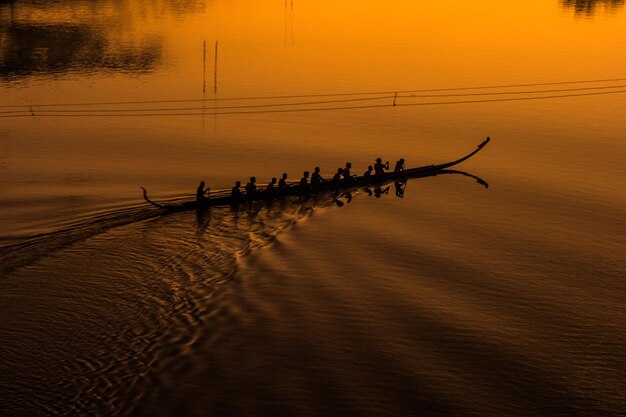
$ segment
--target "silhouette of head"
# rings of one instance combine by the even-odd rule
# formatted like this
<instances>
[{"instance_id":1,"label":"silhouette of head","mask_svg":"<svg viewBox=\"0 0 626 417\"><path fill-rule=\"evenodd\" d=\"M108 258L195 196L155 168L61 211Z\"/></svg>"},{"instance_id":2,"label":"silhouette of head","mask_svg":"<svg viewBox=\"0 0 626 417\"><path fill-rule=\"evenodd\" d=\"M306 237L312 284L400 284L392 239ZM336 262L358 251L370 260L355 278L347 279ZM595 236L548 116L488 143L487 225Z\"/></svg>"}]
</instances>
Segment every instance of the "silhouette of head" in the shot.
<instances>
[{"instance_id":1,"label":"silhouette of head","mask_svg":"<svg viewBox=\"0 0 626 417\"><path fill-rule=\"evenodd\" d=\"M250 177L250 183L254 183L256 182L256 178L253 176L254 177Z\"/></svg>"},{"instance_id":2,"label":"silhouette of head","mask_svg":"<svg viewBox=\"0 0 626 417\"><path fill-rule=\"evenodd\" d=\"M342 173L343 172L343 168L338 168L337 173Z\"/></svg>"},{"instance_id":3,"label":"silhouette of head","mask_svg":"<svg viewBox=\"0 0 626 417\"><path fill-rule=\"evenodd\" d=\"M346 168L349 169L350 169L352 165L350 164L352 163L348 162L346 164Z\"/></svg>"},{"instance_id":4,"label":"silhouette of head","mask_svg":"<svg viewBox=\"0 0 626 417\"><path fill-rule=\"evenodd\" d=\"M287 173L283 173L282 176L283 179L286 179L288 175Z\"/></svg>"},{"instance_id":5,"label":"silhouette of head","mask_svg":"<svg viewBox=\"0 0 626 417\"><path fill-rule=\"evenodd\" d=\"M378 157L377 159L376 157L376 162L378 163L382 163L382 158Z\"/></svg>"},{"instance_id":6,"label":"silhouette of head","mask_svg":"<svg viewBox=\"0 0 626 417\"><path fill-rule=\"evenodd\" d=\"M306 178L308 178L310 173L308 172L310 171L304 171L303 176Z\"/></svg>"},{"instance_id":7,"label":"silhouette of head","mask_svg":"<svg viewBox=\"0 0 626 417\"><path fill-rule=\"evenodd\" d=\"M315 167L314 172L319 173L320 172L320 168L319 167Z\"/></svg>"},{"instance_id":8,"label":"silhouette of head","mask_svg":"<svg viewBox=\"0 0 626 417\"><path fill-rule=\"evenodd\" d=\"M275 178L274 176L271 180L272 185L273 184L277 182L276 176Z\"/></svg>"},{"instance_id":9,"label":"silhouette of head","mask_svg":"<svg viewBox=\"0 0 626 417\"><path fill-rule=\"evenodd\" d=\"M370 164L368 167L368 171L372 171L373 169L373 168Z\"/></svg>"},{"instance_id":10,"label":"silhouette of head","mask_svg":"<svg viewBox=\"0 0 626 417\"><path fill-rule=\"evenodd\" d=\"M235 185L236 187L240 187L241 185L241 181L236 181Z\"/></svg>"}]
</instances>

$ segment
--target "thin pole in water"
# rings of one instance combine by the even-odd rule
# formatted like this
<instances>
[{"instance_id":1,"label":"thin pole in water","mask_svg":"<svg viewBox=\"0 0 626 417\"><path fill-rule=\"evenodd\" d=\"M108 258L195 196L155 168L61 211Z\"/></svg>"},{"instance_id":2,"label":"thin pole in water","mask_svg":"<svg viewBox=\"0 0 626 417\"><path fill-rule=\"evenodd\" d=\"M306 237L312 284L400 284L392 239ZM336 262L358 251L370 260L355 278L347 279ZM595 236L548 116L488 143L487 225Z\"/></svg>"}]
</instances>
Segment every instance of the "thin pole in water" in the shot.
<instances>
[{"instance_id":1,"label":"thin pole in water","mask_svg":"<svg viewBox=\"0 0 626 417\"><path fill-rule=\"evenodd\" d=\"M214 92L216 95L217 91L217 75L218 55L218 42L216 39L215 46L215 53L214 72Z\"/></svg>"},{"instance_id":2,"label":"thin pole in water","mask_svg":"<svg viewBox=\"0 0 626 417\"><path fill-rule=\"evenodd\" d=\"M203 82L202 91L203 95L202 100L202 113L204 114L206 110L206 40L204 40L203 43ZM204 130L204 116L202 119L202 126Z\"/></svg>"},{"instance_id":3,"label":"thin pole in water","mask_svg":"<svg viewBox=\"0 0 626 417\"><path fill-rule=\"evenodd\" d=\"M204 96L206 89L206 41L207 40L203 41L203 96Z\"/></svg>"}]
</instances>

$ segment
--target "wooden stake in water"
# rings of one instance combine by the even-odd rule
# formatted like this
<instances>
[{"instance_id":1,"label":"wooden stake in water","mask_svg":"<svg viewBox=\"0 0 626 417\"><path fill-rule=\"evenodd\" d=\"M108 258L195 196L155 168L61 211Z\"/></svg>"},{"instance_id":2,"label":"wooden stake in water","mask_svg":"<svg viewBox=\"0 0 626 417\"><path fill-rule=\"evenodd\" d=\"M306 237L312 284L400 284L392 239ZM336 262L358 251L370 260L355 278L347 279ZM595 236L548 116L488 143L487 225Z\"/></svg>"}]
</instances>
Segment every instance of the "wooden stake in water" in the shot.
<instances>
[{"instance_id":1,"label":"wooden stake in water","mask_svg":"<svg viewBox=\"0 0 626 417\"><path fill-rule=\"evenodd\" d=\"M214 92L216 95L217 91L217 76L218 56L218 42L216 39L215 46L215 53L214 72Z\"/></svg>"},{"instance_id":2,"label":"wooden stake in water","mask_svg":"<svg viewBox=\"0 0 626 417\"><path fill-rule=\"evenodd\" d=\"M206 41L207 40L203 41L203 96L204 96L206 89Z\"/></svg>"}]
</instances>

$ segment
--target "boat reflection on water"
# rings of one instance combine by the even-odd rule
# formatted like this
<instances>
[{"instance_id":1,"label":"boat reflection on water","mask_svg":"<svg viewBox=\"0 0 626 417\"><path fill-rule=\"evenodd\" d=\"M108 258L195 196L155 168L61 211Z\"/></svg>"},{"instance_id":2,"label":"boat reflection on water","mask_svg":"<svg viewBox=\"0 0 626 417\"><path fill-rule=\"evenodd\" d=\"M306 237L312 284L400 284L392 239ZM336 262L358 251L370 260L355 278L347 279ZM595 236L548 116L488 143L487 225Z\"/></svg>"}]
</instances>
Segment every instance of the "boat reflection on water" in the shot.
<instances>
[{"instance_id":1,"label":"boat reflection on water","mask_svg":"<svg viewBox=\"0 0 626 417\"><path fill-rule=\"evenodd\" d=\"M380 198L384 195L388 195L390 190L390 185L382 184L378 184L373 187L367 187L363 189L368 195L370 197ZM437 173L436 175L449 174L454 174L466 176L473 178L481 185L488 189L488 183L481 178L472 174L463 171L453 170L444 170ZM399 198L404 198L405 192L407 187L408 179L403 180L398 180L393 182L395 196Z\"/></svg>"},{"instance_id":2,"label":"boat reflection on water","mask_svg":"<svg viewBox=\"0 0 626 417\"><path fill-rule=\"evenodd\" d=\"M264 226L279 218L283 219L284 224L285 217L292 216L289 224L309 215L315 210L336 206L340 208L353 201L356 195L362 194L379 199L390 194L391 185L389 181L376 184L339 190L327 190L308 196L293 196L270 201L264 200L222 207L207 208L200 210L196 210L197 235L201 235L208 229L212 219L212 210L219 210L230 209L235 222L240 219L244 219L249 225L259 221ZM460 170L443 170L433 174L420 177L424 178L442 175L457 175L470 177L483 187L488 188L488 182L477 176ZM395 196L399 198L404 198L410 177L405 179L393 181ZM215 221L224 217L220 215ZM161 215L171 214L166 212Z\"/></svg>"},{"instance_id":3,"label":"boat reflection on water","mask_svg":"<svg viewBox=\"0 0 626 417\"><path fill-rule=\"evenodd\" d=\"M384 195L388 195L390 190L390 185L377 184L376 186L363 188L369 197L381 198ZM470 177L475 179L478 183L488 189L488 183L481 178L472 174L463 171L453 170L444 170L437 173L437 175L448 174L456 174ZM403 198L407 187L408 180L400 180L393 182L396 197Z\"/></svg>"}]
</instances>

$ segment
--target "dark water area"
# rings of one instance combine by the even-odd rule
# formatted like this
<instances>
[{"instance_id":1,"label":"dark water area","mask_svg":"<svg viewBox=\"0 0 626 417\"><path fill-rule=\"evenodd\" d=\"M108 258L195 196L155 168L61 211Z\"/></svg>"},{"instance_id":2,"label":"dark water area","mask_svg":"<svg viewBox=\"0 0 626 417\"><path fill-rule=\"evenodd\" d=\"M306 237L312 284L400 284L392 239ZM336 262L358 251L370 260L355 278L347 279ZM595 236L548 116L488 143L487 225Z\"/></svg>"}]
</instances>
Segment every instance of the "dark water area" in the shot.
<instances>
[{"instance_id":1,"label":"dark water area","mask_svg":"<svg viewBox=\"0 0 626 417\"><path fill-rule=\"evenodd\" d=\"M172 0L0 1L0 416L486 416L626 416L626 271L625 112L626 16L622 1L402 2L395 3L268 1L205 2ZM349 160L358 175L379 156L392 162L402 157L410 167L450 161L469 153L488 135L493 140L477 154L454 168L463 172L408 180L404 187L354 188L349 196L328 194L167 214L143 201L140 185L157 201L189 201L201 179L215 192L255 175L261 188L285 171L293 182L317 165L326 179Z\"/></svg>"},{"instance_id":2,"label":"dark water area","mask_svg":"<svg viewBox=\"0 0 626 417\"><path fill-rule=\"evenodd\" d=\"M155 68L160 56L160 49L158 41L153 41L135 48L131 48L115 53L106 50L110 47L105 40L85 26L67 24L51 25L23 25L18 23L10 26L6 33L6 48L0 63L0 74L8 79L26 77L35 74L58 74L73 70L86 71L101 71L105 70L134 72L149 71Z\"/></svg>"},{"instance_id":3,"label":"dark water area","mask_svg":"<svg viewBox=\"0 0 626 417\"><path fill-rule=\"evenodd\" d=\"M3 322L3 375L11 382L2 389L4 415L120 414L125 415L393 415L415 412L425 415L623 415L623 367L624 265L621 253L604 253L590 240L582 251L575 242L566 243L568 234L583 232L584 224L571 231L558 226L565 216L580 216L592 207L582 207L560 214L563 201L538 201L511 215L505 229L488 189L463 175L410 180L402 198L385 193L379 198L359 190L339 208L329 196L233 209L223 208L201 213L187 212L139 220L74 241L4 275L0 288L3 296L2 315L13 319ZM550 232L521 227L511 239L512 223L529 215L547 217L538 228L553 226ZM442 205L455 205L462 195L466 204L442 212ZM15 254L4 251L3 263ZM417 232L406 233L407 223Z\"/></svg>"},{"instance_id":4,"label":"dark water area","mask_svg":"<svg viewBox=\"0 0 626 417\"><path fill-rule=\"evenodd\" d=\"M574 9L576 14L592 15L595 14L598 8L603 7L607 9L612 11L616 11L624 7L624 0L562 0L563 7L568 8Z\"/></svg>"}]
</instances>

